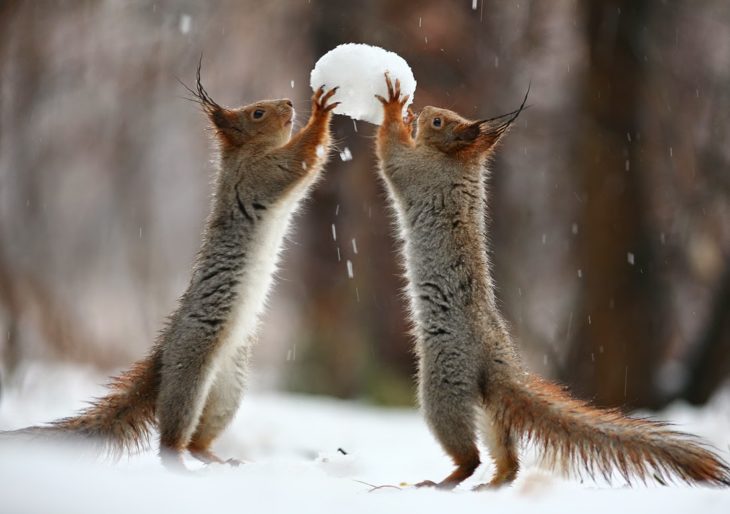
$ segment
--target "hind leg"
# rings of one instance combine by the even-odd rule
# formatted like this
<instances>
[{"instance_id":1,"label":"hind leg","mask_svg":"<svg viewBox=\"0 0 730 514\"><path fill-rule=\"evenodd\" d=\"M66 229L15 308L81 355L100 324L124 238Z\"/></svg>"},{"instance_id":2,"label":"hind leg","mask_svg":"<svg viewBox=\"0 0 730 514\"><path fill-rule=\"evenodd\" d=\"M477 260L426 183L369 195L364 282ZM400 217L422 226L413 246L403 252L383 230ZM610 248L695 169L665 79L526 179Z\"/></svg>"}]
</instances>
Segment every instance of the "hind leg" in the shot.
<instances>
[{"instance_id":1,"label":"hind leg","mask_svg":"<svg viewBox=\"0 0 730 514\"><path fill-rule=\"evenodd\" d=\"M494 420L487 414L480 423L480 427L483 438L495 463L496 469L494 476L490 482L477 486L474 490L480 491L483 490L495 489L510 483L515 480L519 467L519 461L517 451L517 445L515 440L508 428L501 425Z\"/></svg>"},{"instance_id":2,"label":"hind leg","mask_svg":"<svg viewBox=\"0 0 730 514\"><path fill-rule=\"evenodd\" d=\"M174 471L185 471L182 456L196 428L214 379L215 368L212 361L215 356L215 351L210 342L210 346L201 345L200 352L184 352L179 348L173 346L165 350L163 354L160 389L157 400L156 411L160 440L160 457L164 466Z\"/></svg>"},{"instance_id":3,"label":"hind leg","mask_svg":"<svg viewBox=\"0 0 730 514\"><path fill-rule=\"evenodd\" d=\"M421 401L428 424L444 450L452 459L457 468L440 482L425 481L417 484L418 487L433 486L445 489L452 489L460 483L471 476L480 464L479 452L476 442L476 434L472 395L454 388L448 384L438 384L434 387L427 386L422 388L421 395Z\"/></svg>"},{"instance_id":4,"label":"hind leg","mask_svg":"<svg viewBox=\"0 0 730 514\"><path fill-rule=\"evenodd\" d=\"M473 429L470 425L468 419L464 419L460 416L449 419L440 418L437 428L432 428L443 449L448 453L456 466L455 470L440 482L425 481L418 483L417 487L432 486L445 489L452 489L471 476L480 464L479 450L475 442L475 434Z\"/></svg>"},{"instance_id":5,"label":"hind leg","mask_svg":"<svg viewBox=\"0 0 730 514\"><path fill-rule=\"evenodd\" d=\"M193 457L205 463L225 463L235 466L239 465L240 461L233 459L224 460L211 451L210 447L214 441L230 423L234 417L238 409L246 382L246 374L250 352L250 346L246 345L239 348L232 360L223 363L208 396L197 427L187 447Z\"/></svg>"}]
</instances>

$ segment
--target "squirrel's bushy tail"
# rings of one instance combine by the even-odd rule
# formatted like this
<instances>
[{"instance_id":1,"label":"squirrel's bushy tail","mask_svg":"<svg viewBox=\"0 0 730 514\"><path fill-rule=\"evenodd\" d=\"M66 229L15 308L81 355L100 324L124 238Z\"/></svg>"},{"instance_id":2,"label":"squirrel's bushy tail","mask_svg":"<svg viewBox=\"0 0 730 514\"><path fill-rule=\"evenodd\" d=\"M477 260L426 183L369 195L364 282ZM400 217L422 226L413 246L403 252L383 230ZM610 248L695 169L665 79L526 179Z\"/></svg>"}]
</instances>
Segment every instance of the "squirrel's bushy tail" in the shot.
<instances>
[{"instance_id":1,"label":"squirrel's bushy tail","mask_svg":"<svg viewBox=\"0 0 730 514\"><path fill-rule=\"evenodd\" d=\"M566 472L586 472L592 479L599 475L609 481L614 470L630 483L634 477L644 481L648 478L654 478L661 482L677 478L689 483L701 483L730 486L730 469L727 463L692 436L668 428L666 423L627 417L615 410L600 410L571 397L559 387L538 377L523 374L519 380L493 384L490 397L486 399L492 421L516 439L536 443L546 464Z\"/></svg>"},{"instance_id":2,"label":"squirrel's bushy tail","mask_svg":"<svg viewBox=\"0 0 730 514\"><path fill-rule=\"evenodd\" d=\"M149 433L155 422L155 410L160 380L160 359L159 352L153 352L149 357L137 362L127 371L112 379L108 386L110 393L91 402L89 406L74 416L63 418L47 424L1 433L5 436L20 436L53 440L87 440L97 445L100 452L116 458L125 453L131 453L147 447Z\"/></svg>"}]
</instances>

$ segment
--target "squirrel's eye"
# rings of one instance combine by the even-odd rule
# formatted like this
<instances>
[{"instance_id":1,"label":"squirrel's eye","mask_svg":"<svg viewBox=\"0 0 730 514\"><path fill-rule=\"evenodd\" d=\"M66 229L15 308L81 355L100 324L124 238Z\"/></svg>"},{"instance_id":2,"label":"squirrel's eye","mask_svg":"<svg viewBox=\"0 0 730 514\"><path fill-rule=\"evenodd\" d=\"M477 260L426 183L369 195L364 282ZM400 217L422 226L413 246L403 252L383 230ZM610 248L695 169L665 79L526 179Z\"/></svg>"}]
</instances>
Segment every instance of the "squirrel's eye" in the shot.
<instances>
[{"instance_id":1,"label":"squirrel's eye","mask_svg":"<svg viewBox=\"0 0 730 514\"><path fill-rule=\"evenodd\" d=\"M437 117L433 119L432 124L434 127L439 128L441 127L442 123L442 122L441 118Z\"/></svg>"},{"instance_id":2,"label":"squirrel's eye","mask_svg":"<svg viewBox=\"0 0 730 514\"><path fill-rule=\"evenodd\" d=\"M254 119L258 119L262 118L265 112L263 109L256 109L253 113L253 117Z\"/></svg>"}]
</instances>

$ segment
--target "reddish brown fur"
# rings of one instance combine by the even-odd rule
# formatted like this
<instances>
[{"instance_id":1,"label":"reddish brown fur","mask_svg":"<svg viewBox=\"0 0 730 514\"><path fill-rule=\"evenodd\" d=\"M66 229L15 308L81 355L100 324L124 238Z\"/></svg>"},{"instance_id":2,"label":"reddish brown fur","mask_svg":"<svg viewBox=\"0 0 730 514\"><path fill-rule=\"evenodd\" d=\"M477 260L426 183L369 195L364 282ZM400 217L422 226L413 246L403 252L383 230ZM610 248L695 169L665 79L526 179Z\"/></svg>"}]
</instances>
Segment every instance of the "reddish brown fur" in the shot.
<instances>
[{"instance_id":1,"label":"reddish brown fur","mask_svg":"<svg viewBox=\"0 0 730 514\"><path fill-rule=\"evenodd\" d=\"M188 445L187 449L193 457L202 462L208 464L214 463L223 464L228 464L233 466L237 466L241 464L241 461L231 458L225 460L219 456L210 449L210 445L212 444L212 440L194 440Z\"/></svg>"},{"instance_id":2,"label":"reddish brown fur","mask_svg":"<svg viewBox=\"0 0 730 514\"><path fill-rule=\"evenodd\" d=\"M384 107L384 119L377 133L378 143L375 150L379 152L381 148L387 148L391 143L390 138L393 133L396 139L402 144L408 147L413 147L414 143L411 133L411 124L415 118L414 114L409 108L407 118L403 120L403 108L408 100L410 95L400 97L400 81L397 79L394 87L387 73L385 74L389 99L397 98L397 101L391 101L379 95L375 95ZM381 160L385 157L382 155L378 155Z\"/></svg>"},{"instance_id":3,"label":"reddish brown fur","mask_svg":"<svg viewBox=\"0 0 730 514\"><path fill-rule=\"evenodd\" d=\"M328 151L330 138L329 133L329 115L323 116L311 116L306 126L296 133L285 146L287 150L301 157L304 164L309 168L322 158L316 154L319 150L324 155ZM335 94L338 88L336 87L325 93L324 87L320 87L315 93L312 100L312 111L321 110L325 113L329 113L338 106L338 102L327 105L327 101ZM305 174L308 170L303 168L300 173Z\"/></svg>"},{"instance_id":4,"label":"reddish brown fur","mask_svg":"<svg viewBox=\"0 0 730 514\"><path fill-rule=\"evenodd\" d=\"M462 455L451 455L453 461L457 468L447 477L438 483L428 480L416 484L416 487L437 487L441 489L452 489L471 476L481 463L478 451L475 447L474 452Z\"/></svg>"},{"instance_id":5,"label":"reddish brown fur","mask_svg":"<svg viewBox=\"0 0 730 514\"><path fill-rule=\"evenodd\" d=\"M11 435L45 435L63 439L84 438L98 444L101 450L114 458L146 448L148 444L149 433L155 422L155 408L159 387L160 362L157 352L153 352L149 357L134 364L129 370L114 378L108 386L110 393L102 398L98 398L76 416L59 419L46 425L30 427L5 433Z\"/></svg>"},{"instance_id":6,"label":"reddish brown fur","mask_svg":"<svg viewBox=\"0 0 730 514\"><path fill-rule=\"evenodd\" d=\"M573 398L557 386L538 377L526 375L521 382L497 382L486 400L486 404L495 421L509 437L536 443L548 465L565 472L586 470L591 478L599 475L610 481L613 468L628 482L637 477L642 481L653 477L665 482L675 476L688 483L701 482L718 485L730 485L730 468L713 453L689 435L669 429L665 423L626 417L616 410L600 410ZM504 472L499 466L493 485ZM504 482L512 480L507 472ZM514 472L518 468L515 459Z\"/></svg>"},{"instance_id":7,"label":"reddish brown fur","mask_svg":"<svg viewBox=\"0 0 730 514\"><path fill-rule=\"evenodd\" d=\"M93 403L78 415L53 422L50 426L71 431L77 434L98 440L114 455L142 449L147 446L149 433L155 422L155 408L159 387L159 363L154 354L146 359L135 363L130 370L113 379L109 386L111 393Z\"/></svg>"},{"instance_id":8,"label":"reddish brown fur","mask_svg":"<svg viewBox=\"0 0 730 514\"><path fill-rule=\"evenodd\" d=\"M219 107L219 110L208 114L215 119L213 125L217 138L221 145L223 150L229 149L237 146L236 142L232 140L230 133L224 129L224 127L231 126L235 123L236 114L231 110Z\"/></svg>"}]
</instances>

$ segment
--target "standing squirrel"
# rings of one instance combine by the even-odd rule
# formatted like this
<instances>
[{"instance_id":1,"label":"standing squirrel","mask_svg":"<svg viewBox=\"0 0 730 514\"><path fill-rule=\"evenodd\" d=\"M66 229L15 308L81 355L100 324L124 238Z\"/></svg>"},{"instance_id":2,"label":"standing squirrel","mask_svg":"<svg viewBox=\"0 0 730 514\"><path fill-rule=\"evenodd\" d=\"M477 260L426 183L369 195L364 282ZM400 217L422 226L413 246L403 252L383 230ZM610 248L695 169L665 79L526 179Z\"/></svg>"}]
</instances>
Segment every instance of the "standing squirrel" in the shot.
<instances>
[{"instance_id":1,"label":"standing squirrel","mask_svg":"<svg viewBox=\"0 0 730 514\"><path fill-rule=\"evenodd\" d=\"M384 120L378 131L376 148L380 174L385 183L400 227L419 366L419 400L429 427L456 465L456 470L438 484L428 481L417 484L452 488L472 475L481 462L476 438L479 432L497 467L492 480L476 489L497 487L514 481L519 468L517 445L522 440L536 443L547 462L564 472L584 470L593 478L597 474L609 479L615 469L628 481L653 477L661 481L673 476L687 482L730 485L730 469L720 458L690 436L668 429L664 423L626 417L614 410L600 410L570 396L559 387L525 371L507 327L497 307L487 251L485 215L486 196L485 165L495 147L524 106L504 116L473 122L445 109L425 107L418 117L416 137L412 139L410 125L415 117L411 111L404 122L403 110L407 97L401 98L399 81L393 86L387 74L388 99L377 96L384 108Z\"/></svg>"},{"instance_id":2,"label":"standing squirrel","mask_svg":"<svg viewBox=\"0 0 730 514\"><path fill-rule=\"evenodd\" d=\"M292 215L317 179L326 161L330 147L329 123L332 111L339 103L328 103L337 88L324 92L324 85L313 95L311 116L307 124L292 137L292 124L295 112L289 99L256 102L243 108L227 109L214 102L202 85L198 66L196 90L187 88L212 123L220 150L214 197L189 285L148 356L110 383L111 392L75 416L61 419L43 426L31 427L5 434L81 436L98 441L106 451L116 455L145 446L151 428L157 427L160 435L160 455L164 465L183 469L182 454L186 450L202 462L225 462L210 450L211 443L229 424L237 410L244 388L250 351L276 266L278 255Z\"/></svg>"}]
</instances>

